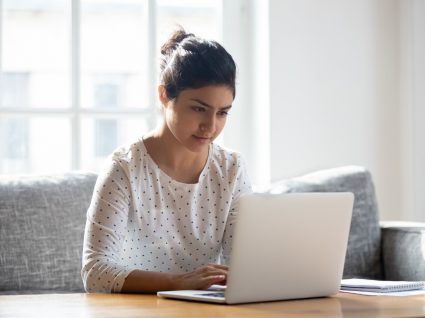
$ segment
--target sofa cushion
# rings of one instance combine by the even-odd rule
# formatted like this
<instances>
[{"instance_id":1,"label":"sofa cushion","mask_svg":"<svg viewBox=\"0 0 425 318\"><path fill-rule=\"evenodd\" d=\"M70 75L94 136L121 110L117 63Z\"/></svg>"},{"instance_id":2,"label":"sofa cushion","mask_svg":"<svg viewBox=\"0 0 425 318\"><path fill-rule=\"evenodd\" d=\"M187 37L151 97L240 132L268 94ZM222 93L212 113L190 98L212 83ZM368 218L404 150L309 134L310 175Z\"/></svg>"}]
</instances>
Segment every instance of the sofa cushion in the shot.
<instances>
[{"instance_id":1,"label":"sofa cushion","mask_svg":"<svg viewBox=\"0 0 425 318\"><path fill-rule=\"evenodd\" d=\"M338 168L323 170L302 176L280 181L272 185L270 192L275 193L306 192L352 192L355 196L353 212L344 270L344 278L359 277L379 279L383 278L383 272L381 258L381 232L379 224L379 219L377 203L374 187L370 173L362 167L354 166L347 166Z\"/></svg>"},{"instance_id":2,"label":"sofa cushion","mask_svg":"<svg viewBox=\"0 0 425 318\"><path fill-rule=\"evenodd\" d=\"M86 211L90 202L96 178L96 174L83 172L74 172L55 176L44 176L0 177L0 292L60 291L75 292L84 291L80 275L81 265L81 257Z\"/></svg>"},{"instance_id":3,"label":"sofa cushion","mask_svg":"<svg viewBox=\"0 0 425 318\"><path fill-rule=\"evenodd\" d=\"M420 281L425 281L425 223L415 222L404 222L388 221L386 222L381 222L382 236L382 246L385 280L391 280Z\"/></svg>"}]
</instances>

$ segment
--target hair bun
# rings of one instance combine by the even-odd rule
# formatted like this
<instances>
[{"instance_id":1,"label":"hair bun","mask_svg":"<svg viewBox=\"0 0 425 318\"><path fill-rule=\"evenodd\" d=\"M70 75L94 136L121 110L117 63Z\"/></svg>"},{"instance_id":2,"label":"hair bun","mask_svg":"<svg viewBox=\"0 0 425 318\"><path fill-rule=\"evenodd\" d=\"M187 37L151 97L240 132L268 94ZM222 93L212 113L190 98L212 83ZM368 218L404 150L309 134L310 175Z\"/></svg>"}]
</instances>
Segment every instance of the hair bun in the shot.
<instances>
[{"instance_id":1,"label":"hair bun","mask_svg":"<svg viewBox=\"0 0 425 318\"><path fill-rule=\"evenodd\" d=\"M174 32L166 42L162 45L161 50L161 54L164 55L170 55L173 51L177 49L178 45L185 39L189 37L194 37L194 34L190 33L186 33L186 31L182 28L180 28Z\"/></svg>"},{"instance_id":2,"label":"hair bun","mask_svg":"<svg viewBox=\"0 0 425 318\"><path fill-rule=\"evenodd\" d=\"M171 34L169 39L163 44L161 48L159 80L160 84L165 87L166 95L169 100L173 100L178 97L180 93L186 89L196 89L210 85L221 86L225 86L230 89L235 97L235 88L236 66L232 57L220 44L215 41L204 39L196 36L192 33L187 33L181 26L176 31Z\"/></svg>"}]
</instances>

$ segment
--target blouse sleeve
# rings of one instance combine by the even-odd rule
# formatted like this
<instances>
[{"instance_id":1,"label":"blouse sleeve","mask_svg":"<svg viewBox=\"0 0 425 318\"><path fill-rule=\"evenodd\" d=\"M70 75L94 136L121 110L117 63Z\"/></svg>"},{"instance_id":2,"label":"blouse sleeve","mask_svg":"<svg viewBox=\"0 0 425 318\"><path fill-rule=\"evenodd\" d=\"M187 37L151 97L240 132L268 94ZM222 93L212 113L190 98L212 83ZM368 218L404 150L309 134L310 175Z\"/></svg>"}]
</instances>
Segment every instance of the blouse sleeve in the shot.
<instances>
[{"instance_id":1,"label":"blouse sleeve","mask_svg":"<svg viewBox=\"0 0 425 318\"><path fill-rule=\"evenodd\" d=\"M82 263L82 269L81 274L86 292L120 292L126 278L133 269L122 265L120 261L123 242L124 241L129 209L131 204L131 197L129 181L127 176L121 165L119 160L112 160L107 165L106 171L99 175L95 187L91 203L87 213L87 218L84 237Z\"/></svg>"},{"instance_id":2,"label":"blouse sleeve","mask_svg":"<svg viewBox=\"0 0 425 318\"><path fill-rule=\"evenodd\" d=\"M222 247L221 264L229 264L231 251L231 246L233 235L236 218L238 211L238 203L241 196L252 192L251 184L249 178L244 160L238 155L237 158L237 168L236 172L234 176L234 184L231 201L229 213L227 218L226 225L223 236Z\"/></svg>"}]
</instances>

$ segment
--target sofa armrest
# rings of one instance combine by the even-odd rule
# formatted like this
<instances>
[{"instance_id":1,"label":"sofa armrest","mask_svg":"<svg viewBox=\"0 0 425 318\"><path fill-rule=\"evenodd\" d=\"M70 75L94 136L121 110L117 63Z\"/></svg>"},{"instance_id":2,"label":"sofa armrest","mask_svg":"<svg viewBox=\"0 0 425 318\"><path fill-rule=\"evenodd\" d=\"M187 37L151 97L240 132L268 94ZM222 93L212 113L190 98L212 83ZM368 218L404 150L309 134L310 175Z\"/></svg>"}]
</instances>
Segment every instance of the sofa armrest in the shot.
<instances>
[{"instance_id":1,"label":"sofa armrest","mask_svg":"<svg viewBox=\"0 0 425 318\"><path fill-rule=\"evenodd\" d=\"M411 222L385 221L380 223L382 234L382 259L383 261L385 280L398 280L421 281L425 281L425 223Z\"/></svg>"}]
</instances>

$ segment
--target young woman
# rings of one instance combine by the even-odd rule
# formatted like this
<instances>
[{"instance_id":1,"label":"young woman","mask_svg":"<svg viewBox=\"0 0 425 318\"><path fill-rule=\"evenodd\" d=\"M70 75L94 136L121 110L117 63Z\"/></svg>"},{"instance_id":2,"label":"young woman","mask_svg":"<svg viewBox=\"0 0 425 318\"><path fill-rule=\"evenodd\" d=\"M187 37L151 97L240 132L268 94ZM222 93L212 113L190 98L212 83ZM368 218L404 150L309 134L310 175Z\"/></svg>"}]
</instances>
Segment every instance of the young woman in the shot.
<instances>
[{"instance_id":1,"label":"young woman","mask_svg":"<svg viewBox=\"0 0 425 318\"><path fill-rule=\"evenodd\" d=\"M99 175L88 212L84 239L82 276L85 288L89 292L154 292L160 290L187 289L203 289L218 283L226 283L227 266L238 199L243 194L251 191L245 167L239 154L225 149L213 143L224 127L235 96L235 82L236 66L230 54L218 42L205 40L178 29L161 48L162 57L158 93L163 113L163 121L157 128L130 145L117 150L108 159L106 169Z\"/></svg>"}]
</instances>

